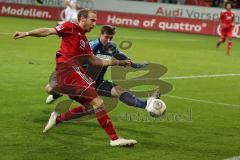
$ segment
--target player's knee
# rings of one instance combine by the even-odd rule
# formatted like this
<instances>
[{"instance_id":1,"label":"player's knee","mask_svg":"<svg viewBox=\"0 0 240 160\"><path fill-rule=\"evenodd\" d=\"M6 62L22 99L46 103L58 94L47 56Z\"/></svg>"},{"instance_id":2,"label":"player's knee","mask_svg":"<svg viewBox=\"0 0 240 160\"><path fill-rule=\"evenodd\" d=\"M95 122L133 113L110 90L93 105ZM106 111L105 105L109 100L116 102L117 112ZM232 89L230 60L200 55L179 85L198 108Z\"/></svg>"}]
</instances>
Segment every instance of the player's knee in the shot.
<instances>
[{"instance_id":1,"label":"player's knee","mask_svg":"<svg viewBox=\"0 0 240 160\"><path fill-rule=\"evenodd\" d=\"M93 99L90 103L91 106L95 109L99 108L99 107L103 106L103 99L99 97L97 97Z\"/></svg>"},{"instance_id":2,"label":"player's knee","mask_svg":"<svg viewBox=\"0 0 240 160\"><path fill-rule=\"evenodd\" d=\"M117 96L117 97L121 95L123 93L127 91L119 86L116 86L112 88L111 93L113 96Z\"/></svg>"},{"instance_id":3,"label":"player's knee","mask_svg":"<svg viewBox=\"0 0 240 160\"><path fill-rule=\"evenodd\" d=\"M54 91L53 86L52 88L50 84L47 84L45 88L45 91L49 94L55 94L58 93Z\"/></svg>"},{"instance_id":4,"label":"player's knee","mask_svg":"<svg viewBox=\"0 0 240 160\"><path fill-rule=\"evenodd\" d=\"M48 83L45 87L45 91L49 94L52 92L52 88Z\"/></svg>"}]
</instances>

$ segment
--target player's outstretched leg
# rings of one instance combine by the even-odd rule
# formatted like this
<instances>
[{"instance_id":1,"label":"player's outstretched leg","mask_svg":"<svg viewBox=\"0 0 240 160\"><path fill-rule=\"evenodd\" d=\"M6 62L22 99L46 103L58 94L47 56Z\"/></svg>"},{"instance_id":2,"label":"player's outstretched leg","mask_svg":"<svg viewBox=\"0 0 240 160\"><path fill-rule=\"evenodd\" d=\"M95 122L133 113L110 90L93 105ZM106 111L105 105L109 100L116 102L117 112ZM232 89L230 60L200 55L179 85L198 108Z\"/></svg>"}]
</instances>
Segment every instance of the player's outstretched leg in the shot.
<instances>
[{"instance_id":1,"label":"player's outstretched leg","mask_svg":"<svg viewBox=\"0 0 240 160\"><path fill-rule=\"evenodd\" d=\"M217 44L216 43L216 48L219 48L221 44L225 42L226 38L226 33L224 32L222 32L222 35L219 40Z\"/></svg>"},{"instance_id":2,"label":"player's outstretched leg","mask_svg":"<svg viewBox=\"0 0 240 160\"><path fill-rule=\"evenodd\" d=\"M44 128L43 133L45 133L56 125L56 119L58 115L58 113L54 111L55 112L52 112L48 121L45 127Z\"/></svg>"},{"instance_id":3,"label":"player's outstretched leg","mask_svg":"<svg viewBox=\"0 0 240 160\"><path fill-rule=\"evenodd\" d=\"M64 113L60 114L59 114L56 112L55 111L51 113L49 120L45 127L43 131L43 133L45 133L52 128L58 124L64 121L67 121L73 119L79 118L86 115L94 114L94 111L92 110L86 110L84 106L79 106L77 107L72 109Z\"/></svg>"},{"instance_id":4,"label":"player's outstretched leg","mask_svg":"<svg viewBox=\"0 0 240 160\"><path fill-rule=\"evenodd\" d=\"M225 38L221 38L216 45L216 48L219 48L221 44L225 42Z\"/></svg>"},{"instance_id":5,"label":"player's outstretched leg","mask_svg":"<svg viewBox=\"0 0 240 160\"><path fill-rule=\"evenodd\" d=\"M131 106L139 108L145 109L147 105L147 101L146 100L142 100L137 97L134 95L126 91L125 93L124 91L121 95L120 93L119 100L128 105Z\"/></svg>"},{"instance_id":6,"label":"player's outstretched leg","mask_svg":"<svg viewBox=\"0 0 240 160\"><path fill-rule=\"evenodd\" d=\"M56 124L58 124L62 122L67 121L74 119L75 119L88 115L94 114L94 110L92 109L87 109L89 110L85 109L85 107L83 106L79 106L77 107L72 109L66 112L59 115L56 119Z\"/></svg>"},{"instance_id":7,"label":"player's outstretched leg","mask_svg":"<svg viewBox=\"0 0 240 160\"><path fill-rule=\"evenodd\" d=\"M129 139L119 138L116 132L112 122L107 113L104 107L103 101L100 97L96 97L95 99L90 102L90 104L94 109L96 117L97 120L102 127L108 135L110 139L110 146L132 146L138 142L135 140Z\"/></svg>"},{"instance_id":8,"label":"player's outstretched leg","mask_svg":"<svg viewBox=\"0 0 240 160\"><path fill-rule=\"evenodd\" d=\"M119 86L114 86L111 90L111 95L114 96L119 97L119 100L128 105L131 106L139 108L145 109L150 101L155 98L155 99L159 99L160 95L160 92L158 90L155 92L154 93L148 100L142 100L137 97L124 89Z\"/></svg>"},{"instance_id":9,"label":"player's outstretched leg","mask_svg":"<svg viewBox=\"0 0 240 160\"><path fill-rule=\"evenodd\" d=\"M46 100L46 104L51 104L52 103L60 97L63 95L57 93L53 93L49 95Z\"/></svg>"},{"instance_id":10,"label":"player's outstretched leg","mask_svg":"<svg viewBox=\"0 0 240 160\"><path fill-rule=\"evenodd\" d=\"M124 103L130 106L132 106L144 109L146 109L148 113L149 112L152 117L155 114L152 114L156 108L158 111L160 102L155 100L158 99L159 101L161 94L160 96L160 92L161 91L157 90L151 95L153 96L150 97L146 100L145 101L140 99L128 92L123 92L119 97L120 100ZM166 110L166 107L165 107L163 108L162 109L162 110ZM165 113L165 112L166 111L162 112Z\"/></svg>"},{"instance_id":11,"label":"player's outstretched leg","mask_svg":"<svg viewBox=\"0 0 240 160\"><path fill-rule=\"evenodd\" d=\"M123 92L119 97L120 101L121 101L126 104L130 106L138 107L139 108L146 109L147 107L153 99L159 99L160 97L160 91L158 90L154 92L151 97L150 97L146 100L142 100L128 92Z\"/></svg>"},{"instance_id":12,"label":"player's outstretched leg","mask_svg":"<svg viewBox=\"0 0 240 160\"><path fill-rule=\"evenodd\" d=\"M46 103L49 104L53 103L55 100L62 96L62 95L54 91L52 86L49 84L47 84L45 88L46 91L49 95L46 100Z\"/></svg>"},{"instance_id":13,"label":"player's outstretched leg","mask_svg":"<svg viewBox=\"0 0 240 160\"><path fill-rule=\"evenodd\" d=\"M220 41L216 44L216 48L219 48L222 43L222 41Z\"/></svg>"}]
</instances>

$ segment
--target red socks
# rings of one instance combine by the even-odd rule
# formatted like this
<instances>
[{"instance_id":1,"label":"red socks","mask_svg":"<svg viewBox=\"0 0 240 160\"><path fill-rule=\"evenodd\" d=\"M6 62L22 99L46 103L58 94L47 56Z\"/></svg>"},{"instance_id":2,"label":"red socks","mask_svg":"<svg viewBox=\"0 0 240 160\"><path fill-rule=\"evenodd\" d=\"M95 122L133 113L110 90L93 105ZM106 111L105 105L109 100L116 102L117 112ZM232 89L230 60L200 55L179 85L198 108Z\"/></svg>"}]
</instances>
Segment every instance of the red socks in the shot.
<instances>
[{"instance_id":1,"label":"red socks","mask_svg":"<svg viewBox=\"0 0 240 160\"><path fill-rule=\"evenodd\" d=\"M115 129L110 118L109 117L107 113L103 107L99 107L98 109L94 110L86 111L84 107L82 106L78 106L80 107L77 107L64 113L63 113L57 117L56 122L56 124L58 124L63 121L67 121L73 119L79 118L86 115L93 114L95 111L96 119L97 119L99 123L108 135L109 136L111 140L115 140L119 138L118 137L116 133Z\"/></svg>"},{"instance_id":2,"label":"red socks","mask_svg":"<svg viewBox=\"0 0 240 160\"><path fill-rule=\"evenodd\" d=\"M116 133L115 129L110 118L109 117L107 113L103 107L99 107L99 108L95 110L96 117L99 123L103 128L110 138L111 140L115 140L119 138L118 137Z\"/></svg>"},{"instance_id":3,"label":"red socks","mask_svg":"<svg viewBox=\"0 0 240 160\"><path fill-rule=\"evenodd\" d=\"M63 121L67 121L73 119L79 118L86 115L94 113L93 111L91 112L90 110L90 112L85 110L85 107L81 106L79 106L77 107L72 109L66 112L59 115L56 120L56 124L57 124Z\"/></svg>"},{"instance_id":4,"label":"red socks","mask_svg":"<svg viewBox=\"0 0 240 160\"><path fill-rule=\"evenodd\" d=\"M227 54L230 55L230 51L232 46L232 41L228 41L227 48Z\"/></svg>"}]
</instances>

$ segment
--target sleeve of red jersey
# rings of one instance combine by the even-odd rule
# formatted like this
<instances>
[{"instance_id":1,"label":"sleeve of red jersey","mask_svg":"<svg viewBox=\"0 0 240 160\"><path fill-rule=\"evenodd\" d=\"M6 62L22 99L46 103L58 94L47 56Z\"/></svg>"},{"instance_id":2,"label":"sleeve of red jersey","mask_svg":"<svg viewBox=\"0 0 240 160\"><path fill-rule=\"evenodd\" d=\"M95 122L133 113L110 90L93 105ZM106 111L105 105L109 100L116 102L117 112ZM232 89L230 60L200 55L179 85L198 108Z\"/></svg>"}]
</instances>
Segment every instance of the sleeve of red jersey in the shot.
<instances>
[{"instance_id":1,"label":"sleeve of red jersey","mask_svg":"<svg viewBox=\"0 0 240 160\"><path fill-rule=\"evenodd\" d=\"M69 22L64 22L64 23L59 25L55 27L55 29L60 37L64 36L64 35L73 33L73 29L74 27L73 23Z\"/></svg>"},{"instance_id":2,"label":"sleeve of red jersey","mask_svg":"<svg viewBox=\"0 0 240 160\"><path fill-rule=\"evenodd\" d=\"M223 16L223 11L220 13L220 17L219 18L220 22L222 22Z\"/></svg>"},{"instance_id":3,"label":"sleeve of red jersey","mask_svg":"<svg viewBox=\"0 0 240 160\"><path fill-rule=\"evenodd\" d=\"M87 55L92 56L93 54L93 52L91 48L89 43L87 43L86 47L86 51Z\"/></svg>"}]
</instances>

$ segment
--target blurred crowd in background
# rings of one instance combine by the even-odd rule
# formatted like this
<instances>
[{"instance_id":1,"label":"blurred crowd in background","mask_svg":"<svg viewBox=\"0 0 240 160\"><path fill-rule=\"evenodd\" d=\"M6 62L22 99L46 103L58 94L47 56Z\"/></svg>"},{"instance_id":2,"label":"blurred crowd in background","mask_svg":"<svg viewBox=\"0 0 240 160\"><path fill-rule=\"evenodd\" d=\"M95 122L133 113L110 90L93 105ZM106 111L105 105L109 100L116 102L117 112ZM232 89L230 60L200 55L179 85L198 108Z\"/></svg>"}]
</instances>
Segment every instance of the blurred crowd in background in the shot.
<instances>
[{"instance_id":1,"label":"blurred crowd in background","mask_svg":"<svg viewBox=\"0 0 240 160\"><path fill-rule=\"evenodd\" d=\"M166 3L170 4L189 5L201 6L212 7L224 7L224 4L227 2L231 2L232 4L232 8L239 9L240 9L240 0L128 0L131 1L145 2L158 3ZM0 0L0 2L14 3L25 4L35 4L36 2L43 5L52 6L64 6L63 0ZM93 5L93 0L77 0L77 3L82 4L84 4L89 7ZM120 0L115 0L118 1ZM98 0L100 1L102 0Z\"/></svg>"},{"instance_id":2,"label":"blurred crowd in background","mask_svg":"<svg viewBox=\"0 0 240 160\"><path fill-rule=\"evenodd\" d=\"M141 1L152 2L167 3L176 4L195 5L199 6L216 7L223 7L226 2L230 0L132 0L135 1ZM235 8L239 9L240 7L240 0L231 0L233 8Z\"/></svg>"}]
</instances>

